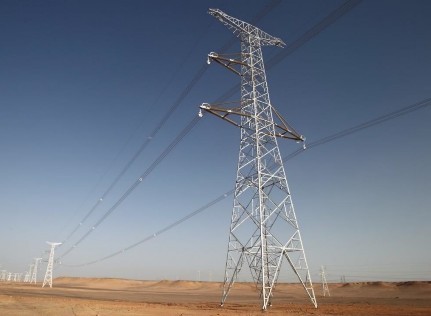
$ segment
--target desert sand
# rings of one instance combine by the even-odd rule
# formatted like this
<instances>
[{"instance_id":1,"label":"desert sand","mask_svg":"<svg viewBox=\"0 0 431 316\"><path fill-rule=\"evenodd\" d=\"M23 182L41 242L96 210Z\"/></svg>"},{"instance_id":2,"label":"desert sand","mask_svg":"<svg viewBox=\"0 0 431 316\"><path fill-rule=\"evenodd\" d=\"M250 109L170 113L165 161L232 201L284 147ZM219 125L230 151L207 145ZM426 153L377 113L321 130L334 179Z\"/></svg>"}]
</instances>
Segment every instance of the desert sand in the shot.
<instances>
[{"instance_id":1,"label":"desert sand","mask_svg":"<svg viewBox=\"0 0 431 316\"><path fill-rule=\"evenodd\" d=\"M81 278L55 278L53 288L41 288L40 284L35 285L4 282L0 283L0 315L23 316L41 315L46 316L72 315L76 316L149 315L245 315L262 315L259 297L252 283L236 283L224 307L220 307L221 283L211 282L171 281L141 281L137 280ZM431 315L431 281L415 282L376 282L329 284L331 297L322 297L320 284L314 285L319 306L316 310L307 298L304 290L298 284L278 284L274 295L273 304L265 314L270 315L322 315L380 315L427 316Z\"/></svg>"}]
</instances>

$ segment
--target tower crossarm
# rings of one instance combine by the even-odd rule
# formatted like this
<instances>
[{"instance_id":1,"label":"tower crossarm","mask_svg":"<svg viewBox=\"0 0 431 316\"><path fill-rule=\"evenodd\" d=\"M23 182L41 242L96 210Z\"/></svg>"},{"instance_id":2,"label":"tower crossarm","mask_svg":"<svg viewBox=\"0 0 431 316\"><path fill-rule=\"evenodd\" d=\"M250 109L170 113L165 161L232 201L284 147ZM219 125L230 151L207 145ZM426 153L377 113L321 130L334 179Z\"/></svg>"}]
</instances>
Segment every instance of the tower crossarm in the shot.
<instances>
[{"instance_id":1,"label":"tower crossarm","mask_svg":"<svg viewBox=\"0 0 431 316\"><path fill-rule=\"evenodd\" d=\"M277 111L273 108L273 112L279 120L279 123L267 121L260 117L256 117L252 115L241 110L241 107L239 107L228 109L211 105L207 103L203 103L199 108L204 111L212 114L236 126L242 128L246 128L240 124L240 120L236 121L234 116L241 117L246 117L254 119L263 121L267 123L274 124L274 135L270 135L272 136L299 141L303 141L306 139L298 133L291 127L288 124Z\"/></svg>"},{"instance_id":2,"label":"tower crossarm","mask_svg":"<svg viewBox=\"0 0 431 316\"><path fill-rule=\"evenodd\" d=\"M247 64L243 62L236 59L231 58L230 59L228 55L220 55L214 52L212 52L208 54L208 56L207 63L210 64L212 60L213 61L225 67L229 70L240 76L241 76L241 74L240 70L235 69L235 65L237 67L244 66L248 66Z\"/></svg>"},{"instance_id":3,"label":"tower crossarm","mask_svg":"<svg viewBox=\"0 0 431 316\"><path fill-rule=\"evenodd\" d=\"M285 43L279 38L272 36L256 27L248 23L235 18L228 15L222 11L218 9L209 9L208 13L216 18L230 29L232 30L234 34L240 38L245 35L246 36L253 37L259 39L260 45L272 45L281 47L285 47Z\"/></svg>"}]
</instances>

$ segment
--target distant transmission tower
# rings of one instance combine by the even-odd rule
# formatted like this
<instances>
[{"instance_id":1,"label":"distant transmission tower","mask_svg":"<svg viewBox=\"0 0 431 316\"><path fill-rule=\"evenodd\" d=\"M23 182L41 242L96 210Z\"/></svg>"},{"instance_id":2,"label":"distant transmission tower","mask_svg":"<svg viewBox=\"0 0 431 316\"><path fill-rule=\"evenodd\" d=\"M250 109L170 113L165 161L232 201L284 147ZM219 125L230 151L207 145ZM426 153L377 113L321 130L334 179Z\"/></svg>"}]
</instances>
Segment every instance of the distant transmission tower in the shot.
<instances>
[{"instance_id":1,"label":"distant transmission tower","mask_svg":"<svg viewBox=\"0 0 431 316\"><path fill-rule=\"evenodd\" d=\"M261 46L272 45L283 47L284 43L281 39L274 37L247 23L232 17L217 9L210 9L208 13L215 17L230 29L240 38L241 48L240 61L231 56L212 53L208 54L208 62L217 62L241 77L241 101L236 108L225 109L214 104L203 103L200 107L200 116L204 110L240 127L241 138L229 239L221 305L223 305L244 263L248 265L263 301L262 309L266 310L270 305L274 287L278 278L282 263L285 258L316 308L317 304L304 251L301 237L276 137L304 141L303 137L293 130L270 103Z\"/></svg>"},{"instance_id":2,"label":"distant transmission tower","mask_svg":"<svg viewBox=\"0 0 431 316\"><path fill-rule=\"evenodd\" d=\"M345 275L342 275L340 278L340 282L342 283L346 283L346 279Z\"/></svg>"},{"instance_id":3,"label":"distant transmission tower","mask_svg":"<svg viewBox=\"0 0 431 316\"><path fill-rule=\"evenodd\" d=\"M1 276L0 280L2 281L6 281L7 275L7 270L1 270Z\"/></svg>"},{"instance_id":4,"label":"distant transmission tower","mask_svg":"<svg viewBox=\"0 0 431 316\"><path fill-rule=\"evenodd\" d=\"M323 296L330 296L330 293L326 278L325 270L323 266L321 266L321 270L320 273L322 286Z\"/></svg>"},{"instance_id":5,"label":"distant transmission tower","mask_svg":"<svg viewBox=\"0 0 431 316\"><path fill-rule=\"evenodd\" d=\"M35 261L31 277L30 282L31 283L32 283L36 284L37 280L37 276L38 266L39 262L43 259L41 258L34 258L34 262Z\"/></svg>"},{"instance_id":6,"label":"distant transmission tower","mask_svg":"<svg viewBox=\"0 0 431 316\"><path fill-rule=\"evenodd\" d=\"M26 271L24 279L24 282L29 283L31 279L31 277L32 269L34 268L34 264L30 264L29 266L29 270L27 271Z\"/></svg>"},{"instance_id":7,"label":"distant transmission tower","mask_svg":"<svg viewBox=\"0 0 431 316\"><path fill-rule=\"evenodd\" d=\"M48 283L51 288L52 288L52 278L53 274L54 254L54 248L62 243L48 242L47 243L52 246L51 247L50 253L48 261L47 268L45 275L44 280L42 287L43 287Z\"/></svg>"}]
</instances>

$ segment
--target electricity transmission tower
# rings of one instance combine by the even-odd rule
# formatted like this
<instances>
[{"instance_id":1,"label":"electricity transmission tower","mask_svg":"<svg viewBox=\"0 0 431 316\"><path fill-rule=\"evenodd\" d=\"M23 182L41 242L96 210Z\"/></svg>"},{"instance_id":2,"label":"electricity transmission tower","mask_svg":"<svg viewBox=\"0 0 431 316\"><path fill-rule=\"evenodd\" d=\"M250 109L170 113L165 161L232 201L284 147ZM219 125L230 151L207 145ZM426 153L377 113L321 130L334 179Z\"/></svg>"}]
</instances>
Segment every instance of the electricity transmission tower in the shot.
<instances>
[{"instance_id":1,"label":"electricity transmission tower","mask_svg":"<svg viewBox=\"0 0 431 316\"><path fill-rule=\"evenodd\" d=\"M29 266L29 270L26 273L24 278L24 282L29 283L31 279L32 269L34 268L34 264L30 264Z\"/></svg>"},{"instance_id":2,"label":"electricity transmission tower","mask_svg":"<svg viewBox=\"0 0 431 316\"><path fill-rule=\"evenodd\" d=\"M51 247L50 253L48 261L47 268L44 279L42 287L43 287L48 283L50 287L51 289L52 287L52 277L53 273L54 255L54 248L62 243L48 242L47 242Z\"/></svg>"},{"instance_id":3,"label":"electricity transmission tower","mask_svg":"<svg viewBox=\"0 0 431 316\"><path fill-rule=\"evenodd\" d=\"M208 13L215 17L231 30L241 40L241 52L236 59L229 55L220 55L213 53L208 54L208 62L217 62L241 77L241 100L237 107L228 109L212 104L205 103L200 106L200 117L203 110L217 116L240 128L241 135L239 155L225 271L225 275L221 305L223 305L243 265L247 263L261 296L263 310L270 306L273 292L283 261L287 261L308 295L313 305L317 305L298 225L277 141L277 137L303 141L304 138L291 128L271 104L269 96L261 47L272 45L283 47L284 42L245 22L232 17L217 9L210 9Z\"/></svg>"},{"instance_id":4,"label":"electricity transmission tower","mask_svg":"<svg viewBox=\"0 0 431 316\"><path fill-rule=\"evenodd\" d=\"M1 270L1 275L0 280L2 281L6 281L7 275L7 270Z\"/></svg>"},{"instance_id":5,"label":"electricity transmission tower","mask_svg":"<svg viewBox=\"0 0 431 316\"><path fill-rule=\"evenodd\" d=\"M36 285L37 279L37 274L39 261L43 259L41 258L34 258L35 261L31 277L30 282L31 283L35 283Z\"/></svg>"},{"instance_id":6,"label":"electricity transmission tower","mask_svg":"<svg viewBox=\"0 0 431 316\"><path fill-rule=\"evenodd\" d=\"M323 266L321 266L321 270L320 273L322 286L323 296L330 296L330 293L329 288L327 283L325 271Z\"/></svg>"}]
</instances>

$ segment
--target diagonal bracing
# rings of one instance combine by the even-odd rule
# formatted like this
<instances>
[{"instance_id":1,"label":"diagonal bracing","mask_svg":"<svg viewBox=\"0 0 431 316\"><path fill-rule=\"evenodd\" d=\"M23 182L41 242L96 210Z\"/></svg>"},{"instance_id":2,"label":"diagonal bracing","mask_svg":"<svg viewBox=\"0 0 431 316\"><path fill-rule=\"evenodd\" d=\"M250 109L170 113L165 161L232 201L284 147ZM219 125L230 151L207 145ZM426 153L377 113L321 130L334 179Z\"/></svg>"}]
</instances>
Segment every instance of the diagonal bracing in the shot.
<instances>
[{"instance_id":1,"label":"diagonal bracing","mask_svg":"<svg viewBox=\"0 0 431 316\"><path fill-rule=\"evenodd\" d=\"M298 225L277 141L277 136L303 142L304 138L291 128L272 106L270 101L261 47L267 45L284 46L284 42L245 22L232 17L217 9L210 9L209 13L226 25L241 41L240 61L212 53L208 54L208 61L215 61L241 77L241 100L238 107L227 109L205 103L200 106L201 110L215 115L239 127L241 132L241 137L236 181L225 271L225 277L221 305L226 301L229 292L244 264L247 264L262 299L262 309L266 310L271 304L271 297L283 262L287 262L302 285L314 306L317 305Z\"/></svg>"}]
</instances>

